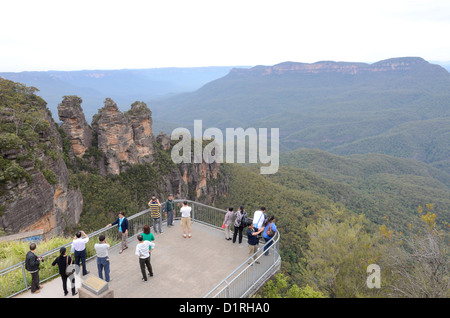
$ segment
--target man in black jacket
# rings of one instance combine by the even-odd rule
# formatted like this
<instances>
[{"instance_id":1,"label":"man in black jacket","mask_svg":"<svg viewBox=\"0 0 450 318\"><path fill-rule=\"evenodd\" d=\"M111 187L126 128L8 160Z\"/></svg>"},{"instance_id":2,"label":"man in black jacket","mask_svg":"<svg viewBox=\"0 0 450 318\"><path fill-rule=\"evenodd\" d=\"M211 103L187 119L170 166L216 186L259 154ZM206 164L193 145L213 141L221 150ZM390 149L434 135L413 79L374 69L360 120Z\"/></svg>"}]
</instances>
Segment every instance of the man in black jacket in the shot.
<instances>
[{"instance_id":1,"label":"man in black jacket","mask_svg":"<svg viewBox=\"0 0 450 318\"><path fill-rule=\"evenodd\" d=\"M30 272L32 278L31 287L31 293L35 294L40 292L40 289L44 288L42 287L44 286L39 286L39 266L41 261L43 261L43 258L35 255L36 244L31 242L30 247L30 251L28 251L26 255L25 266L26 270Z\"/></svg>"}]
</instances>

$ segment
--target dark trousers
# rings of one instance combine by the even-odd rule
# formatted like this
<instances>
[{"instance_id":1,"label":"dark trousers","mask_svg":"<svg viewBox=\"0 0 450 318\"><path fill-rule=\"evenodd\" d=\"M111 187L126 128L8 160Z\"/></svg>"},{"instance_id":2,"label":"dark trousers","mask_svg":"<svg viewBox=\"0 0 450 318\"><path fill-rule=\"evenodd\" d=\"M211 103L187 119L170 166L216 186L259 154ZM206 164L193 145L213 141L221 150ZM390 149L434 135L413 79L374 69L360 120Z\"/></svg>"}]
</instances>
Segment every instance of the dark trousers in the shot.
<instances>
[{"instance_id":1,"label":"dark trousers","mask_svg":"<svg viewBox=\"0 0 450 318\"><path fill-rule=\"evenodd\" d=\"M173 218L174 212L172 211L168 211L167 214L167 223L168 227L169 225L173 225Z\"/></svg>"},{"instance_id":2,"label":"dark trousers","mask_svg":"<svg viewBox=\"0 0 450 318\"><path fill-rule=\"evenodd\" d=\"M269 250L268 250L272 244L273 243L273 239L272 238L266 239L268 238L264 238L264 239L266 243L264 247L265 255L267 256L269 254Z\"/></svg>"},{"instance_id":3,"label":"dark trousers","mask_svg":"<svg viewBox=\"0 0 450 318\"><path fill-rule=\"evenodd\" d=\"M139 257L139 262L141 270L143 277L144 280L147 281L147 277L145 269L146 266L149 272L150 276L153 276L152 267L150 263L150 256L144 259L140 258Z\"/></svg>"},{"instance_id":4,"label":"dark trousers","mask_svg":"<svg viewBox=\"0 0 450 318\"><path fill-rule=\"evenodd\" d=\"M243 227L239 226L241 227L236 227L234 228L233 239L233 243L237 242L236 241L237 235L239 232L239 244L242 243L243 231Z\"/></svg>"},{"instance_id":5,"label":"dark trousers","mask_svg":"<svg viewBox=\"0 0 450 318\"><path fill-rule=\"evenodd\" d=\"M63 285L63 288L65 295L68 294L67 285L67 279L69 278L71 282L71 287L72 295L76 294L75 293L75 279L74 274L73 274L69 276L65 275L66 274L61 274L62 281Z\"/></svg>"},{"instance_id":6,"label":"dark trousers","mask_svg":"<svg viewBox=\"0 0 450 318\"><path fill-rule=\"evenodd\" d=\"M40 289L39 282L39 270L36 271L32 273L31 274L30 272L32 280L31 281L31 292L34 292Z\"/></svg>"},{"instance_id":7,"label":"dark trousers","mask_svg":"<svg viewBox=\"0 0 450 318\"><path fill-rule=\"evenodd\" d=\"M81 260L82 265L82 269L83 275L87 275L86 262L86 251L85 249L81 251L75 251L74 255L75 257L75 264L79 266Z\"/></svg>"}]
</instances>

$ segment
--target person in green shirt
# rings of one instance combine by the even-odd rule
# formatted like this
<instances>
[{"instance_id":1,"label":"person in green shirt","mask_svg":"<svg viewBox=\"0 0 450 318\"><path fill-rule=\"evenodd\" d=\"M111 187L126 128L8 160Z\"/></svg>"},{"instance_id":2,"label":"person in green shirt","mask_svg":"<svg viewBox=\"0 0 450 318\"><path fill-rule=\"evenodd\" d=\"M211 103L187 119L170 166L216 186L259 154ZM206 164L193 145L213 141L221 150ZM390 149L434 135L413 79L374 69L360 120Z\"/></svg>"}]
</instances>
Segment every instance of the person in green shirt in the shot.
<instances>
[{"instance_id":1,"label":"person in green shirt","mask_svg":"<svg viewBox=\"0 0 450 318\"><path fill-rule=\"evenodd\" d=\"M165 203L165 211L167 214L167 226L173 226L173 220L175 209L175 205L172 194L169 194L168 199Z\"/></svg>"}]
</instances>

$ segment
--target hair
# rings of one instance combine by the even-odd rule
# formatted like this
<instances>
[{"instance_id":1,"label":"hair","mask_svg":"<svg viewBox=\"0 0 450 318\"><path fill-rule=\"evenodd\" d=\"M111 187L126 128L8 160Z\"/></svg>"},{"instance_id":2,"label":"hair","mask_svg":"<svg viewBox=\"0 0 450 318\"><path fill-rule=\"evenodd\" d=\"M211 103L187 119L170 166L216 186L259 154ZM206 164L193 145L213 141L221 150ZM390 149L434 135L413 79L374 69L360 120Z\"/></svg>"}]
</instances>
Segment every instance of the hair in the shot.
<instances>
[{"instance_id":1,"label":"hair","mask_svg":"<svg viewBox=\"0 0 450 318\"><path fill-rule=\"evenodd\" d=\"M173 196L173 194L171 192L168 196L171 197L169 196Z\"/></svg>"},{"instance_id":2,"label":"hair","mask_svg":"<svg viewBox=\"0 0 450 318\"><path fill-rule=\"evenodd\" d=\"M229 207L228 209L230 212L233 211L233 207Z\"/></svg>"},{"instance_id":3,"label":"hair","mask_svg":"<svg viewBox=\"0 0 450 318\"><path fill-rule=\"evenodd\" d=\"M148 225L144 225L143 227L143 231L145 234L149 234L151 231L150 226Z\"/></svg>"},{"instance_id":4,"label":"hair","mask_svg":"<svg viewBox=\"0 0 450 318\"><path fill-rule=\"evenodd\" d=\"M60 255L63 256L66 252L66 248L65 247L61 247L60 250Z\"/></svg>"},{"instance_id":5,"label":"hair","mask_svg":"<svg viewBox=\"0 0 450 318\"><path fill-rule=\"evenodd\" d=\"M101 234L99 237L99 241L101 242L105 240L105 235Z\"/></svg>"},{"instance_id":6,"label":"hair","mask_svg":"<svg viewBox=\"0 0 450 318\"><path fill-rule=\"evenodd\" d=\"M120 211L119 214L123 216L125 216L125 213L122 211Z\"/></svg>"},{"instance_id":7,"label":"hair","mask_svg":"<svg viewBox=\"0 0 450 318\"><path fill-rule=\"evenodd\" d=\"M79 231L76 233L76 237L79 238L81 237L81 231Z\"/></svg>"},{"instance_id":8,"label":"hair","mask_svg":"<svg viewBox=\"0 0 450 318\"><path fill-rule=\"evenodd\" d=\"M264 223L264 227L265 226L270 223L270 222L274 220L274 216L272 214L269 218L268 217Z\"/></svg>"},{"instance_id":9,"label":"hair","mask_svg":"<svg viewBox=\"0 0 450 318\"><path fill-rule=\"evenodd\" d=\"M32 251L36 249L36 244L35 243L31 243L30 246L30 250L32 250Z\"/></svg>"},{"instance_id":10,"label":"hair","mask_svg":"<svg viewBox=\"0 0 450 318\"><path fill-rule=\"evenodd\" d=\"M238 208L242 211L244 211L244 206L242 205Z\"/></svg>"},{"instance_id":11,"label":"hair","mask_svg":"<svg viewBox=\"0 0 450 318\"><path fill-rule=\"evenodd\" d=\"M263 205L263 207L261 207L261 211L266 211L266 209Z\"/></svg>"},{"instance_id":12,"label":"hair","mask_svg":"<svg viewBox=\"0 0 450 318\"><path fill-rule=\"evenodd\" d=\"M138 241L143 241L143 236L140 234L138 235L137 236Z\"/></svg>"},{"instance_id":13,"label":"hair","mask_svg":"<svg viewBox=\"0 0 450 318\"><path fill-rule=\"evenodd\" d=\"M151 200L156 200L156 196L152 196Z\"/></svg>"},{"instance_id":14,"label":"hair","mask_svg":"<svg viewBox=\"0 0 450 318\"><path fill-rule=\"evenodd\" d=\"M189 203L187 201L183 201L183 204L186 205Z\"/></svg>"}]
</instances>

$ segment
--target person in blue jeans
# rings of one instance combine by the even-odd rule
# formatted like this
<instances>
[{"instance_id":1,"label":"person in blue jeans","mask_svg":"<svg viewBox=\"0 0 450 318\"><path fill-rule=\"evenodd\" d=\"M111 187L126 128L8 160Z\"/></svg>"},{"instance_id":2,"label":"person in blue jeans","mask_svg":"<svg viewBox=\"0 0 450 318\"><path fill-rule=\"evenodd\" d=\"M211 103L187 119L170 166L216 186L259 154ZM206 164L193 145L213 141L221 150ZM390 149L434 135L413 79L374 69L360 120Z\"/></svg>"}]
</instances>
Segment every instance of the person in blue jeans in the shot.
<instances>
[{"instance_id":1,"label":"person in blue jeans","mask_svg":"<svg viewBox=\"0 0 450 318\"><path fill-rule=\"evenodd\" d=\"M105 273L105 281L108 282L111 280L110 277L110 263L109 256L108 252L110 245L106 240L105 235L104 236L103 234L99 236L99 240L100 242L95 244L94 247L96 252L98 273L100 279L103 279L103 269Z\"/></svg>"},{"instance_id":2,"label":"person in blue jeans","mask_svg":"<svg viewBox=\"0 0 450 318\"><path fill-rule=\"evenodd\" d=\"M263 237L266 243L264 247L264 255L267 256L269 255L269 247L272 245L273 241L272 239L274 235L277 230L276 226L274 222L274 216L272 215L266 221L264 226Z\"/></svg>"}]
</instances>

